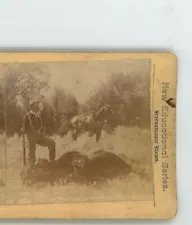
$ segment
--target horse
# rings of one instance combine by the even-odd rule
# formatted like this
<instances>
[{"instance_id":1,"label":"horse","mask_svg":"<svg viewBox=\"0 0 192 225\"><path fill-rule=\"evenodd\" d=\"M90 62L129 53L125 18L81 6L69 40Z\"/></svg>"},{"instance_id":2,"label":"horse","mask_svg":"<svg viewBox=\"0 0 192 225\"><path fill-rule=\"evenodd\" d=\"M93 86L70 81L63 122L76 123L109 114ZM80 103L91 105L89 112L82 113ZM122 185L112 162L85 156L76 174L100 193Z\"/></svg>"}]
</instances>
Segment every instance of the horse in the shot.
<instances>
[{"instance_id":1,"label":"horse","mask_svg":"<svg viewBox=\"0 0 192 225\"><path fill-rule=\"evenodd\" d=\"M104 105L106 106L102 106L97 112L92 111L91 115L83 115L85 114L78 115L72 118L70 122L72 137L76 142L77 139L79 134L83 131L84 131L88 132L90 137L94 135L95 133L96 137L96 142L98 142L101 136L101 132L104 124L110 119L113 114L111 107L108 105Z\"/></svg>"}]
</instances>

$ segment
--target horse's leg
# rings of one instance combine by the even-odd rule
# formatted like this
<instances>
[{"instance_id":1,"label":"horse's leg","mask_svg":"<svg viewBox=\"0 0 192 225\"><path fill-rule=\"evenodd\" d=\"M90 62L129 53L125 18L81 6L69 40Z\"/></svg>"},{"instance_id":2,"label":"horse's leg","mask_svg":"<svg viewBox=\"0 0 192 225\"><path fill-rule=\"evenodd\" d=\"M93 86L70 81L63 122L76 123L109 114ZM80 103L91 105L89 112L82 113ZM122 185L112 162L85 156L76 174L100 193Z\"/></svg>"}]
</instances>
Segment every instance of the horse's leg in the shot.
<instances>
[{"instance_id":1,"label":"horse's leg","mask_svg":"<svg viewBox=\"0 0 192 225\"><path fill-rule=\"evenodd\" d=\"M98 142L101 136L101 129L99 129L98 131L97 129L96 136L96 142Z\"/></svg>"},{"instance_id":2,"label":"horse's leg","mask_svg":"<svg viewBox=\"0 0 192 225\"><path fill-rule=\"evenodd\" d=\"M72 131L72 137L76 142L77 140L77 138L78 134L77 129L72 129L71 133Z\"/></svg>"}]
</instances>

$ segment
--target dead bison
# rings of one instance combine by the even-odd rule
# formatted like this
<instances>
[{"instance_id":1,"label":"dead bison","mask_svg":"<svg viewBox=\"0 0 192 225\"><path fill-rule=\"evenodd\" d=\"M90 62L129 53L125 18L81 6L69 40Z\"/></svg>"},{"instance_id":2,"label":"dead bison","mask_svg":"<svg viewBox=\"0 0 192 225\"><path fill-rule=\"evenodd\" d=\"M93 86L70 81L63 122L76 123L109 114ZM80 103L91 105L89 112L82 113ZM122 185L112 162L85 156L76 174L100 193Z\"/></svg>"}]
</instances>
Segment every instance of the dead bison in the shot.
<instances>
[{"instance_id":1,"label":"dead bison","mask_svg":"<svg viewBox=\"0 0 192 225\"><path fill-rule=\"evenodd\" d=\"M126 162L117 155L111 152L108 152L103 150L99 150L94 152L90 160L89 165L87 171L87 175L89 178L89 180L93 182L104 181L107 179L113 179L118 177L122 177L132 172L132 166L127 164Z\"/></svg>"},{"instance_id":2,"label":"dead bison","mask_svg":"<svg viewBox=\"0 0 192 225\"><path fill-rule=\"evenodd\" d=\"M86 168L86 164L90 162L89 161L88 157L78 152L74 151L70 152L68 152L59 157L58 159L53 162L52 162L47 161L49 160L43 159L38 160L34 166L29 168L25 167L21 174L20 174L24 184L29 184L31 185L40 182L50 183L51 185L56 184L54 183L61 184L71 182L85 182L84 173L84 169Z\"/></svg>"},{"instance_id":3,"label":"dead bison","mask_svg":"<svg viewBox=\"0 0 192 225\"><path fill-rule=\"evenodd\" d=\"M102 150L94 152L90 158L82 153L75 151L68 152L59 157L58 159L53 162L49 162L44 159L38 160L34 167L25 170L21 177L25 184L34 184L39 182L43 182L52 184L65 184L70 182L74 182L84 184L90 184L102 182L106 181L108 179L113 179L117 177L121 177L128 174L132 171L132 166L127 164L126 162L117 155L113 153Z\"/></svg>"},{"instance_id":4,"label":"dead bison","mask_svg":"<svg viewBox=\"0 0 192 225\"><path fill-rule=\"evenodd\" d=\"M73 152L68 152L59 157L58 160L55 161L55 164L54 169L55 173L59 174L60 181L61 180L65 180L65 182L73 182L84 183L87 181L85 176L85 171L89 162L89 158L85 155L76 151L71 151Z\"/></svg>"}]
</instances>

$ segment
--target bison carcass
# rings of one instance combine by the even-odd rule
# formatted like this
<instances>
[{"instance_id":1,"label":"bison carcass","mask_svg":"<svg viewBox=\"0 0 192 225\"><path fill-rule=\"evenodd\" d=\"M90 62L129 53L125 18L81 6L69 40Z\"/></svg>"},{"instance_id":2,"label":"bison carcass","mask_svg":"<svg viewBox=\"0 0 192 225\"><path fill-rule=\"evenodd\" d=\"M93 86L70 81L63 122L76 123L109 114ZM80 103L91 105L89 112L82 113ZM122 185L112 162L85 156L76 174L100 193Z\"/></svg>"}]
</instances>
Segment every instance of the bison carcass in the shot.
<instances>
[{"instance_id":1,"label":"bison carcass","mask_svg":"<svg viewBox=\"0 0 192 225\"><path fill-rule=\"evenodd\" d=\"M33 184L40 182L44 182L52 184L57 183L61 184L65 184L71 182L81 183L86 184L90 184L102 182L106 181L108 179L113 179L118 177L122 177L128 174L133 171L132 166L128 164L116 154L102 150L94 152L90 158L82 153L75 151L68 152L59 157L58 159L53 162L49 162L44 159L38 161L35 166L24 170L21 177L24 183L28 183Z\"/></svg>"},{"instance_id":2,"label":"bison carcass","mask_svg":"<svg viewBox=\"0 0 192 225\"><path fill-rule=\"evenodd\" d=\"M128 164L122 159L117 155L111 152L109 152L102 150L98 150L93 153L90 159L88 167L86 171L87 173L86 175L91 182L97 182L104 181L108 179L113 179L119 177L123 177L131 172L132 172L132 166Z\"/></svg>"},{"instance_id":3,"label":"bison carcass","mask_svg":"<svg viewBox=\"0 0 192 225\"><path fill-rule=\"evenodd\" d=\"M53 184L56 183L58 184L72 182L85 182L84 172L84 168L86 168L86 164L90 162L89 161L88 157L78 152L74 151L70 152L68 152L59 157L58 159L52 162L50 162L46 159L42 159L38 160L36 164L32 167L25 167L20 174L24 184L33 184L37 183L42 182Z\"/></svg>"}]
</instances>

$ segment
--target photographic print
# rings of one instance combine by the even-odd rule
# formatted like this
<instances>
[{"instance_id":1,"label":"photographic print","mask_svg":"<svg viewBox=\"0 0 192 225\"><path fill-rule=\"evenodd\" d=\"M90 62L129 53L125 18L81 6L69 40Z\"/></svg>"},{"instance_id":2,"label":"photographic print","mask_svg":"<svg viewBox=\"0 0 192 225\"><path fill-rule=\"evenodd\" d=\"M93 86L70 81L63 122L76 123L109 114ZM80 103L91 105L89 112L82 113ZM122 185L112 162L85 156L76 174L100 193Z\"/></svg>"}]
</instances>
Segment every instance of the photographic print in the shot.
<instances>
[{"instance_id":1,"label":"photographic print","mask_svg":"<svg viewBox=\"0 0 192 225\"><path fill-rule=\"evenodd\" d=\"M171 53L64 53L0 52L0 174L0 219L129 219L169 219L174 217L177 213L176 156L176 116L177 100L176 96L177 84L177 57Z\"/></svg>"},{"instance_id":2,"label":"photographic print","mask_svg":"<svg viewBox=\"0 0 192 225\"><path fill-rule=\"evenodd\" d=\"M111 60L99 61L41 62L0 63L0 103L1 107L0 122L0 140L1 144L0 173L0 204L7 205L14 204L42 204L76 202L90 202L145 201L153 201L154 197L153 182L153 170L151 134L151 116L150 83L151 61L149 57L146 59Z\"/></svg>"}]
</instances>

